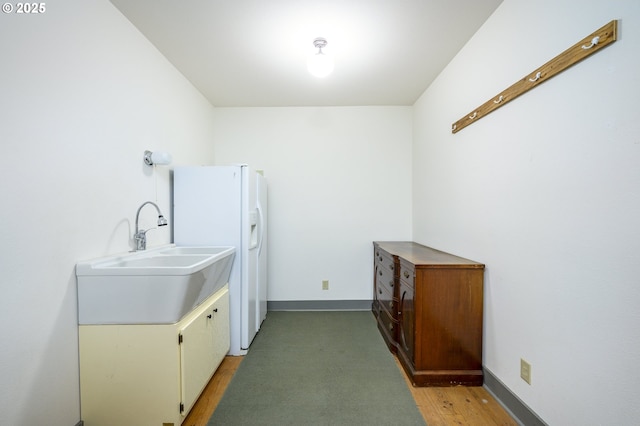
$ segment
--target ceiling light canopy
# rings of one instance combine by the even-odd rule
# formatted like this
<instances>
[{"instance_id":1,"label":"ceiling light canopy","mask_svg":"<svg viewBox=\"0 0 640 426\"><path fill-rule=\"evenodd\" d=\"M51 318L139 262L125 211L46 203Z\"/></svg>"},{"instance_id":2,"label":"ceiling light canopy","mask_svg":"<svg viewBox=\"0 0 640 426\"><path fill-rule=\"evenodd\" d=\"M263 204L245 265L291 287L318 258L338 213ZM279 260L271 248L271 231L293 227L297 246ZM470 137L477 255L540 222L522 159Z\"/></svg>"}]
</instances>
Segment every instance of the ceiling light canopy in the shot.
<instances>
[{"instance_id":1,"label":"ceiling light canopy","mask_svg":"<svg viewBox=\"0 0 640 426\"><path fill-rule=\"evenodd\" d=\"M307 62L307 67L310 73L316 77L323 78L329 75L333 71L334 67L333 58L321 50L327 46L327 39L320 37L313 40L313 45L318 50L309 56Z\"/></svg>"}]
</instances>

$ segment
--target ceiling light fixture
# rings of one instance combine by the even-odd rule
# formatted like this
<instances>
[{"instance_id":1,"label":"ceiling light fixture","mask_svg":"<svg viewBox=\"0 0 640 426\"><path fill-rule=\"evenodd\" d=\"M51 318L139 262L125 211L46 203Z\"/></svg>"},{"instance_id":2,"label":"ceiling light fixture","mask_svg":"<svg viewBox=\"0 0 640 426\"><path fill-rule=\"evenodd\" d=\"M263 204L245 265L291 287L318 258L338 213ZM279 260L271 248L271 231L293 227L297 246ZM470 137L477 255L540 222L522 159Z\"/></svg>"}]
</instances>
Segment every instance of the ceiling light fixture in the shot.
<instances>
[{"instance_id":1,"label":"ceiling light fixture","mask_svg":"<svg viewBox=\"0 0 640 426\"><path fill-rule=\"evenodd\" d=\"M319 78L325 77L333 71L334 67L333 58L322 51L327 45L327 39L321 37L314 39L313 46L319 50L308 57L307 64L308 69L311 74Z\"/></svg>"}]
</instances>

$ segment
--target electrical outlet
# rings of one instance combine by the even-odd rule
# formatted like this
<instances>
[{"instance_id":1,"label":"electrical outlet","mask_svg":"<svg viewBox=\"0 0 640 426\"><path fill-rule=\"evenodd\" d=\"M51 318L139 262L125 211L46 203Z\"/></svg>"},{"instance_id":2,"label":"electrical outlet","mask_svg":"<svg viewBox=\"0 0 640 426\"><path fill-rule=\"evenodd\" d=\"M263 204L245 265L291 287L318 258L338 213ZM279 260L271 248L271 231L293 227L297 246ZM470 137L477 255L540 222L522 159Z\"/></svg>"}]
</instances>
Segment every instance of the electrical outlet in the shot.
<instances>
[{"instance_id":1,"label":"electrical outlet","mask_svg":"<svg viewBox=\"0 0 640 426\"><path fill-rule=\"evenodd\" d=\"M525 381L530 385L531 385L531 366L528 362L521 358L520 373L521 378Z\"/></svg>"},{"instance_id":2,"label":"electrical outlet","mask_svg":"<svg viewBox=\"0 0 640 426\"><path fill-rule=\"evenodd\" d=\"M329 290L329 281L327 280L323 280L322 283L322 290Z\"/></svg>"}]
</instances>

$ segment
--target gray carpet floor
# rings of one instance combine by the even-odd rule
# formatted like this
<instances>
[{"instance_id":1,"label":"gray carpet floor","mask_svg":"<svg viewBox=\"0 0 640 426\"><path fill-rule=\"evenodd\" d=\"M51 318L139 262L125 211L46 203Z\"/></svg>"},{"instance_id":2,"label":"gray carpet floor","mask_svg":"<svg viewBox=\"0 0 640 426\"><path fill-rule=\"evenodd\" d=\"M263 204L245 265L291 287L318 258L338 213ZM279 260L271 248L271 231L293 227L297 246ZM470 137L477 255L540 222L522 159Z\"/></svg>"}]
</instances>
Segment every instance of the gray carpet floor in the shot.
<instances>
[{"instance_id":1,"label":"gray carpet floor","mask_svg":"<svg viewBox=\"0 0 640 426\"><path fill-rule=\"evenodd\" d=\"M401 372L381 337L371 312L308 312L269 312L263 325L238 369L207 426L243 425L370 425L425 425Z\"/></svg>"}]
</instances>

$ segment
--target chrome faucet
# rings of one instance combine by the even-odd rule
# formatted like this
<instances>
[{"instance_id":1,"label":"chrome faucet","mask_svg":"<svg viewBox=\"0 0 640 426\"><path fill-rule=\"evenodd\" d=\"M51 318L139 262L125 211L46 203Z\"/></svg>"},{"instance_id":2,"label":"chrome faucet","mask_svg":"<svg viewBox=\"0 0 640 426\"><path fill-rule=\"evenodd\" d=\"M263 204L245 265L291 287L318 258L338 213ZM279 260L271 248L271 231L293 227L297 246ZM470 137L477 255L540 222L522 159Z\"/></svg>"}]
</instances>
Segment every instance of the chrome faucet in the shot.
<instances>
[{"instance_id":1,"label":"chrome faucet","mask_svg":"<svg viewBox=\"0 0 640 426\"><path fill-rule=\"evenodd\" d=\"M168 223L167 219L163 216L158 206L154 203L150 201L146 201L139 207L136 214L134 239L136 243L136 251L146 249L146 233L149 229L147 230L139 229L138 223L139 221L139 215L141 210L145 205L149 204L153 205L156 209L158 213L158 226L166 226Z\"/></svg>"}]
</instances>

